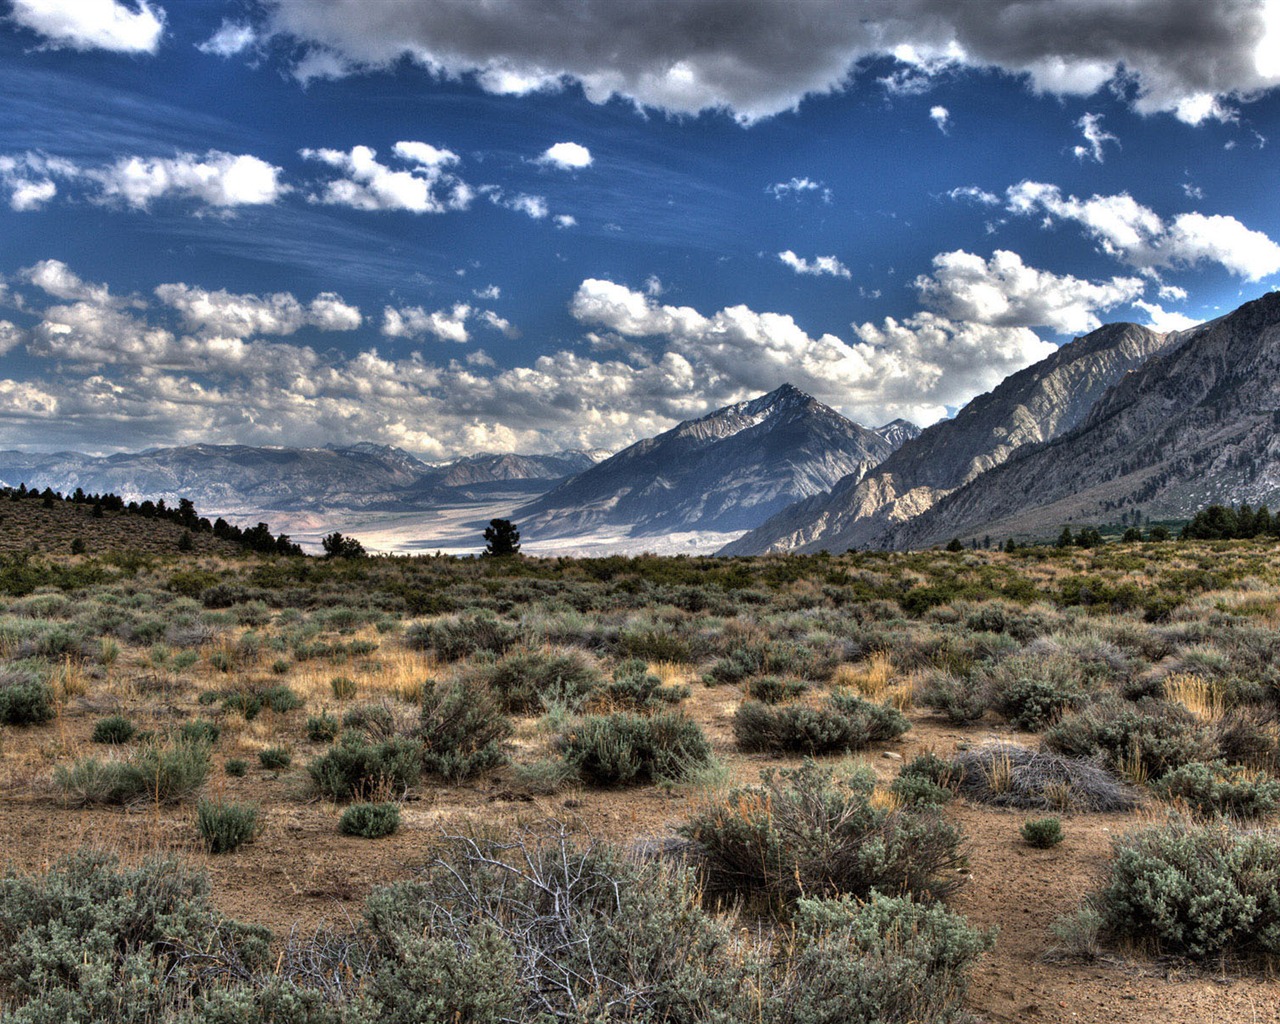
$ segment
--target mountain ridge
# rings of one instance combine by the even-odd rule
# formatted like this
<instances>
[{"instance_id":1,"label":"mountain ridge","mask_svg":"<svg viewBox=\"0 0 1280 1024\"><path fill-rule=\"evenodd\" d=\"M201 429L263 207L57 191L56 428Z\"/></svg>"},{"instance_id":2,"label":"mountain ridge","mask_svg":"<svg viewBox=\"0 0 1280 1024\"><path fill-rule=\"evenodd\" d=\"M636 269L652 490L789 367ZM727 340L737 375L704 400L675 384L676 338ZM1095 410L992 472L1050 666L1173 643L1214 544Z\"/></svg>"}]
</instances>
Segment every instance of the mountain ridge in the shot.
<instances>
[{"instance_id":1,"label":"mountain ridge","mask_svg":"<svg viewBox=\"0 0 1280 1024\"><path fill-rule=\"evenodd\" d=\"M826 495L816 495L781 511L758 528L721 549L721 555L754 554L781 550L810 551L882 546L894 524L920 516L937 501L1008 458L1021 447L1055 437L1079 424L1109 387L1156 352L1180 341L1178 332L1160 333L1134 323L1107 324L1060 347L1045 359L1006 378L991 391L975 397L953 417L930 426L896 450L863 478L842 478Z\"/></svg>"},{"instance_id":2,"label":"mountain ridge","mask_svg":"<svg viewBox=\"0 0 1280 1024\"><path fill-rule=\"evenodd\" d=\"M633 537L691 530L723 532L748 529L796 498L817 493L848 473L863 473L887 456L892 448L882 436L853 422L788 383L762 396L727 406L640 441L560 485L515 512L528 536L561 537L605 526L628 528Z\"/></svg>"}]
</instances>

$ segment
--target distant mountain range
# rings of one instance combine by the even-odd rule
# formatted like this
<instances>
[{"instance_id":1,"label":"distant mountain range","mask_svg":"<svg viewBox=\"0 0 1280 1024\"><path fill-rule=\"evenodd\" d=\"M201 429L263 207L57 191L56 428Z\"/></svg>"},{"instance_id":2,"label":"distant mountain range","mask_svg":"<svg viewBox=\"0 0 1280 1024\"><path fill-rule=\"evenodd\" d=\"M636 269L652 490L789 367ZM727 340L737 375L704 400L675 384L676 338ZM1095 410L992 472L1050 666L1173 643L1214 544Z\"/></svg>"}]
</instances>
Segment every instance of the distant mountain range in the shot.
<instances>
[{"instance_id":1,"label":"distant mountain range","mask_svg":"<svg viewBox=\"0 0 1280 1024\"><path fill-rule=\"evenodd\" d=\"M396 447L363 443L350 446L300 449L221 445L193 445L98 457L72 452L39 455L0 450L0 483L72 492L77 486L89 493L113 492L129 500L164 498L170 504L189 497L202 512L252 514L255 510L410 509L449 500L491 485L532 482L526 493L536 493L608 456L605 452L566 451L547 455L476 455L435 467Z\"/></svg>"},{"instance_id":2,"label":"distant mountain range","mask_svg":"<svg viewBox=\"0 0 1280 1024\"><path fill-rule=\"evenodd\" d=\"M622 529L631 538L689 531L733 532L750 529L793 502L825 491L842 478L859 477L888 457L897 439L909 436L914 427L897 420L879 432L862 427L787 383L769 394L724 408L637 443L564 482L514 512L525 537L536 539L585 536L603 528Z\"/></svg>"}]
</instances>

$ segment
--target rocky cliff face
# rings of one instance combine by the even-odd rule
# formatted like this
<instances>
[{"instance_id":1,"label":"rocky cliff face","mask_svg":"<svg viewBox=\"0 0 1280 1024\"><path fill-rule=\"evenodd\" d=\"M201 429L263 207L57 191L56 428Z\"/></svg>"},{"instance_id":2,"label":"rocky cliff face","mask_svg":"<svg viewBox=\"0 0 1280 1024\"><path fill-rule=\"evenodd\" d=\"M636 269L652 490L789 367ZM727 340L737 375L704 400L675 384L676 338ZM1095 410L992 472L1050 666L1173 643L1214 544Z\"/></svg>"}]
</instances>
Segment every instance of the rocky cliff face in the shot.
<instances>
[{"instance_id":1,"label":"rocky cliff face","mask_svg":"<svg viewBox=\"0 0 1280 1024\"><path fill-rule=\"evenodd\" d=\"M789 507L760 527L724 548L723 554L752 554L784 550L812 551L885 546L890 532L899 524L922 515L942 498L1010 458L1019 449L1057 437L1079 425L1106 390L1156 353L1182 340L1178 334L1162 334L1134 324L1110 324L1070 343L1037 364L1010 376L992 391L973 399L954 418L935 424L904 444L870 474L843 479L829 492Z\"/></svg>"},{"instance_id":2,"label":"rocky cliff face","mask_svg":"<svg viewBox=\"0 0 1280 1024\"><path fill-rule=\"evenodd\" d=\"M961 534L1046 534L1068 523L1116 522L1124 511L1137 509L1152 517L1182 517L1214 501L1275 504L1280 492L1280 293L1271 293L1189 334L1180 345L1170 347L1124 378L1100 398L1077 428L1023 453L947 497L919 519L895 527L887 538L893 546L921 546Z\"/></svg>"},{"instance_id":3,"label":"rocky cliff face","mask_svg":"<svg viewBox=\"0 0 1280 1024\"><path fill-rule=\"evenodd\" d=\"M522 529L529 538L581 535L601 526L628 526L633 537L691 530L727 532L752 528L793 501L825 491L837 480L849 475L860 476L891 453L891 445L883 437L852 422L788 384L755 400L730 406L633 445L516 511Z\"/></svg>"}]
</instances>

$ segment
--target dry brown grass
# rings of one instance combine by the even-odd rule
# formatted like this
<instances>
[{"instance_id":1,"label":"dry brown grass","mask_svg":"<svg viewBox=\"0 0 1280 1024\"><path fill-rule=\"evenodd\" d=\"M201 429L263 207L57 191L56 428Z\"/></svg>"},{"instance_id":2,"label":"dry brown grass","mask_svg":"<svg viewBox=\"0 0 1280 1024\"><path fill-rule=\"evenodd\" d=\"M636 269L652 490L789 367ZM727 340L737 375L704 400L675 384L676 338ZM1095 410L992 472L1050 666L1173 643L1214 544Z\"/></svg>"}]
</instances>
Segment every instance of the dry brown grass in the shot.
<instances>
[{"instance_id":1,"label":"dry brown grass","mask_svg":"<svg viewBox=\"0 0 1280 1024\"><path fill-rule=\"evenodd\" d=\"M1215 722L1221 719L1229 709L1220 688L1199 676L1191 673L1173 673L1164 680L1164 691L1166 698L1172 702L1180 703L1199 719L1208 722Z\"/></svg>"}]
</instances>

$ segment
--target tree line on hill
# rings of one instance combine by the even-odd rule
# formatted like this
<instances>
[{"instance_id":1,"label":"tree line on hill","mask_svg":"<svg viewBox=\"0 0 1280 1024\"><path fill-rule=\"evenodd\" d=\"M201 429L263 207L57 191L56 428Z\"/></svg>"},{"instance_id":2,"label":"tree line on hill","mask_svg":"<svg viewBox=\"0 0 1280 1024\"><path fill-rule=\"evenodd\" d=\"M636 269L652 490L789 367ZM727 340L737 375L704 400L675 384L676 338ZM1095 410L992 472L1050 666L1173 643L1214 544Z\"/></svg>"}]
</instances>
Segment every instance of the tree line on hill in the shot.
<instances>
[{"instance_id":1,"label":"tree line on hill","mask_svg":"<svg viewBox=\"0 0 1280 1024\"><path fill-rule=\"evenodd\" d=\"M0 488L0 497L15 501L40 500L45 508L52 508L59 503L90 506L92 517L101 518L108 511L152 519L166 520L184 527L187 532L178 546L182 549L190 549L189 535L207 533L252 551L269 554L298 555L303 553L299 545L291 541L287 534L274 535L267 524L260 522L255 527L244 528L234 525L219 517L212 521L199 515L190 499L181 498L176 506L168 506L163 499L126 502L121 496L112 493L88 494L78 486L71 495L64 495L47 487L42 491L27 488L24 482L17 487Z\"/></svg>"}]
</instances>

